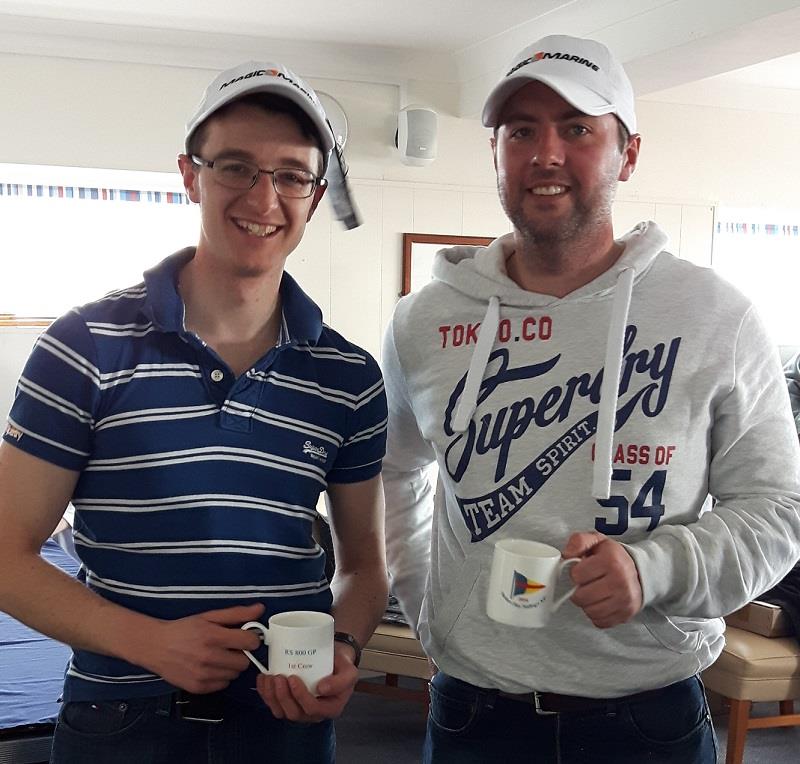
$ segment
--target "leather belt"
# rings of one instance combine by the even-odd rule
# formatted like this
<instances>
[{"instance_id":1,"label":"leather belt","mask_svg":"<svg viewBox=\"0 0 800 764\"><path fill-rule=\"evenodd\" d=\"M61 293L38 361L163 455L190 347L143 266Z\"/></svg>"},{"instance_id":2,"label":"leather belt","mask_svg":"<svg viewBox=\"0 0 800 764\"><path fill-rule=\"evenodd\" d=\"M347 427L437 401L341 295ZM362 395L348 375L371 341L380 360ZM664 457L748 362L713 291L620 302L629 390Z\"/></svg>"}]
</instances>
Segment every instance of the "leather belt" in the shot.
<instances>
[{"instance_id":1,"label":"leather belt","mask_svg":"<svg viewBox=\"0 0 800 764\"><path fill-rule=\"evenodd\" d=\"M197 695L180 690L176 692L161 696L156 699L156 713L160 715L192 721L216 724L224 721L226 704L224 695L220 692Z\"/></svg>"},{"instance_id":2,"label":"leather belt","mask_svg":"<svg viewBox=\"0 0 800 764\"><path fill-rule=\"evenodd\" d=\"M565 695L547 692L535 692L520 694L515 694L499 691L497 697L528 704L533 706L537 714L546 715L565 713L581 713L601 710L611 714L616 713L616 707L626 703L648 699L656 696L662 692L663 688L654 689L616 698L593 698Z\"/></svg>"}]
</instances>

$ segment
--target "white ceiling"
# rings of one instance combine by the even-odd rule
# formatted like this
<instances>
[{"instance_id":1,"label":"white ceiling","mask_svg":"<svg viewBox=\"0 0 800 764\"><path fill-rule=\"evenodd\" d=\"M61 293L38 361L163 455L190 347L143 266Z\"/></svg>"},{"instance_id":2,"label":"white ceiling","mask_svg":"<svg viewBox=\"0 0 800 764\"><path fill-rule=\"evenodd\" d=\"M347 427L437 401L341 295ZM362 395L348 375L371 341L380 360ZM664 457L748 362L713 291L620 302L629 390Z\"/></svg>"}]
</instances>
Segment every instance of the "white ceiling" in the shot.
<instances>
[{"instance_id":1,"label":"white ceiling","mask_svg":"<svg viewBox=\"0 0 800 764\"><path fill-rule=\"evenodd\" d=\"M536 15L567 4L558 0L498 0L494 3L462 2L458 0L405 0L401 2L381 2L374 0L302 0L291 2L272 2L261 0L120 0L26 0L22 2L0 2L0 10L20 15L167 29L225 33L312 42L348 44L365 42L373 45L453 50L464 48L519 24Z\"/></svg>"},{"instance_id":2,"label":"white ceiling","mask_svg":"<svg viewBox=\"0 0 800 764\"><path fill-rule=\"evenodd\" d=\"M594 37L608 44L625 64L639 96L659 100L800 112L800 0L501 0L404 0L395 3L378 0L131 0L0 0L0 52L59 56L220 69L249 58L280 60L308 77L391 83L402 86L412 83L448 84L457 94L455 113L474 117L486 93L517 51L544 34L563 33Z\"/></svg>"}]
</instances>

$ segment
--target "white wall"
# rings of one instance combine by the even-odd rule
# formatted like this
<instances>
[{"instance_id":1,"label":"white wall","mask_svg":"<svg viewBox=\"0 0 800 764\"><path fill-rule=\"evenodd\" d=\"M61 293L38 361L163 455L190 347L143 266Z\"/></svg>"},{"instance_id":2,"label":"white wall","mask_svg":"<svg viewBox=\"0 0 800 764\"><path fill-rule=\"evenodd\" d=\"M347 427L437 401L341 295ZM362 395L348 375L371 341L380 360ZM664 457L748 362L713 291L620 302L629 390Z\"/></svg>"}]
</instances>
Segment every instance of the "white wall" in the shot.
<instances>
[{"instance_id":1,"label":"white wall","mask_svg":"<svg viewBox=\"0 0 800 764\"><path fill-rule=\"evenodd\" d=\"M287 267L321 306L329 323L378 356L382 332L400 290L402 232L498 235L509 229L497 200L486 129L476 120L460 119L440 111L437 162L426 168L401 165L392 142L401 95L396 85L312 79L311 84L338 99L351 119L347 153L351 182L365 225L347 233L332 219L327 205L322 205ZM172 172L183 139L183 124L215 72L197 69L0 54L0 98L6 117L0 121L0 162L49 164ZM711 246L712 208L715 203L787 206L796 196L794 186L800 174L800 158L792 141L800 132L800 116L760 113L643 101L637 105L643 142L639 168L630 183L620 184L614 217L618 231L643 218L656 219L670 234L673 252L707 265ZM9 388L10 369L21 366L21 346L0 333L0 355L16 357L0 366L0 405ZM442 86L436 92L428 85L401 96L443 105L452 99Z\"/></svg>"},{"instance_id":2,"label":"white wall","mask_svg":"<svg viewBox=\"0 0 800 764\"><path fill-rule=\"evenodd\" d=\"M797 179L800 175L800 154L797 150L797 137L800 133L800 114L785 114L640 101L637 110L643 140L640 171L628 186L631 192L656 199L685 202L718 202L733 206L774 207L798 207Z\"/></svg>"},{"instance_id":3,"label":"white wall","mask_svg":"<svg viewBox=\"0 0 800 764\"><path fill-rule=\"evenodd\" d=\"M5 327L0 330L0 422L4 422L7 413L13 401L16 381L41 329L37 328L31 328Z\"/></svg>"}]
</instances>

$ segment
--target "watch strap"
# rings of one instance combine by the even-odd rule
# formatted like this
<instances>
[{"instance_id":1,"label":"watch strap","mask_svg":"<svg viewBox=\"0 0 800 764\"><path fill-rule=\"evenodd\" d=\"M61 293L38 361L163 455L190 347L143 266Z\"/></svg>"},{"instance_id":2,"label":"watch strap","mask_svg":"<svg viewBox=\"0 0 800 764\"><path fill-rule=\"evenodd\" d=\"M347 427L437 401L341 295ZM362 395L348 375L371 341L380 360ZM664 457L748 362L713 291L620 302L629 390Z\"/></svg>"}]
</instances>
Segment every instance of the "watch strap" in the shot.
<instances>
[{"instance_id":1,"label":"watch strap","mask_svg":"<svg viewBox=\"0 0 800 764\"><path fill-rule=\"evenodd\" d=\"M357 668L360 662L362 649L358 642L353 635L345 632L336 631L334 635L334 641L343 643L349 645L354 651L354 664Z\"/></svg>"}]
</instances>

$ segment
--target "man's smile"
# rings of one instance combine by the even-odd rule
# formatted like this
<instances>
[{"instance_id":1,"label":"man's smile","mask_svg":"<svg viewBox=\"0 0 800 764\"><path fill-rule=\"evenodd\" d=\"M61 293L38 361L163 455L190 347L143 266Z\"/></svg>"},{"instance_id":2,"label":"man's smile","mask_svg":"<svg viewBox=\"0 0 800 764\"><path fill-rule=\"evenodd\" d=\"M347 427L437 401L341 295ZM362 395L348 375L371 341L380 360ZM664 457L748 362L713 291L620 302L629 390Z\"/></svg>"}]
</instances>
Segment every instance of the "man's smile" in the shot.
<instances>
[{"instance_id":1,"label":"man's smile","mask_svg":"<svg viewBox=\"0 0 800 764\"><path fill-rule=\"evenodd\" d=\"M563 194L568 192L568 187L563 185L552 184L548 185L535 186L531 188L531 194L543 196L554 196Z\"/></svg>"},{"instance_id":2,"label":"man's smile","mask_svg":"<svg viewBox=\"0 0 800 764\"><path fill-rule=\"evenodd\" d=\"M266 237L277 230L277 226L273 225L258 223L239 218L233 218L233 222L241 229L251 235L262 238Z\"/></svg>"}]
</instances>

